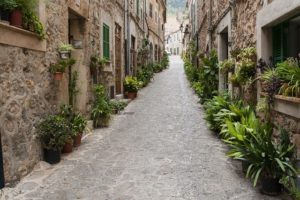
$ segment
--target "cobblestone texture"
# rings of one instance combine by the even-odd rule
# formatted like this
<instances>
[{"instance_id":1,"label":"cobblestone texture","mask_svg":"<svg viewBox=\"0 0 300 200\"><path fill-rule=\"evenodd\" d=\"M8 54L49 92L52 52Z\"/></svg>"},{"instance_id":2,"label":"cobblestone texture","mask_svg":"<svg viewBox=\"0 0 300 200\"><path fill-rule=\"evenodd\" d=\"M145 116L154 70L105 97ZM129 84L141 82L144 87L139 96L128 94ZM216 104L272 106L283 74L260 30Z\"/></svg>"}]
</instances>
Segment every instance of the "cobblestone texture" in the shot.
<instances>
[{"instance_id":1,"label":"cobblestone texture","mask_svg":"<svg viewBox=\"0 0 300 200\"><path fill-rule=\"evenodd\" d=\"M157 75L153 83L140 92L138 99L130 104L122 115L115 117L110 128L98 130L84 140L83 145L73 153L65 157L61 163L55 166L50 166L45 163L41 162L31 174L23 180L14 189L5 189L1 199L14 200L73 200L77 199L86 200L260 200L283 199L282 197L274 198L261 195L257 190L252 188L251 183L243 177L239 163L234 162L225 156L226 146L208 130L203 117L203 110L197 103L197 99L190 88L184 76L181 60L177 57L172 57L171 68Z\"/></svg>"}]
</instances>

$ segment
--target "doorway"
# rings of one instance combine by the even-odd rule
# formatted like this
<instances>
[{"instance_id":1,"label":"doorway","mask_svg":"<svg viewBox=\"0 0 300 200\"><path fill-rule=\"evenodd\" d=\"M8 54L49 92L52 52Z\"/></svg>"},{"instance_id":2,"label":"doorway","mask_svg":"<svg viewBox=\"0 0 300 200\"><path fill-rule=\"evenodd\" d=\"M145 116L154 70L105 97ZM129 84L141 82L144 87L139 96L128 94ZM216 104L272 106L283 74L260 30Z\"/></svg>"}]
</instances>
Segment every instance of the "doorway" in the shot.
<instances>
[{"instance_id":1,"label":"doorway","mask_svg":"<svg viewBox=\"0 0 300 200\"><path fill-rule=\"evenodd\" d=\"M122 94L122 69L121 67L122 63L121 59L122 57L121 52L122 47L121 38L122 34L122 30L121 26L116 23L115 26L115 79L116 93L117 95Z\"/></svg>"},{"instance_id":2,"label":"doorway","mask_svg":"<svg viewBox=\"0 0 300 200\"><path fill-rule=\"evenodd\" d=\"M219 60L222 61L223 61L229 58L229 42L228 27L226 27L221 33L220 31L219 40ZM229 89L228 78L228 74L225 74L219 73L219 90L223 91Z\"/></svg>"}]
</instances>

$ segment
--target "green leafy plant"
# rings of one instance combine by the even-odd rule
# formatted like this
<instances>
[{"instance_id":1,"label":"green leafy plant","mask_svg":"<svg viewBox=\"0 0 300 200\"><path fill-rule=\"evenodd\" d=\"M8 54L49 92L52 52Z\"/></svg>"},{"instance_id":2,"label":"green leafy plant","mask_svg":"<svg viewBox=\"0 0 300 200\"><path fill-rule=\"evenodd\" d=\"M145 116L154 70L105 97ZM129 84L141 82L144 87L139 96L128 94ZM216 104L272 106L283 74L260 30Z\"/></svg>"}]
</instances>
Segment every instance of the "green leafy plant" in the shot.
<instances>
[{"instance_id":1,"label":"green leafy plant","mask_svg":"<svg viewBox=\"0 0 300 200\"><path fill-rule=\"evenodd\" d=\"M284 96L300 97L300 70L298 60L291 58L290 58L285 61L281 63L278 63L276 67L276 72L278 75L278 76L284 83L280 89L279 94L286 95Z\"/></svg>"},{"instance_id":2,"label":"green leafy plant","mask_svg":"<svg viewBox=\"0 0 300 200\"><path fill-rule=\"evenodd\" d=\"M235 65L235 63L233 59L227 59L225 60L221 62L220 62L219 66L220 64L220 69L221 73L225 74L226 73L234 71Z\"/></svg>"},{"instance_id":3,"label":"green leafy plant","mask_svg":"<svg viewBox=\"0 0 300 200\"><path fill-rule=\"evenodd\" d=\"M72 58L64 60L61 60L57 63L50 66L50 73L64 73L67 67L74 65L76 62L76 60Z\"/></svg>"},{"instance_id":4,"label":"green leafy plant","mask_svg":"<svg viewBox=\"0 0 300 200\"><path fill-rule=\"evenodd\" d=\"M100 84L101 85L98 85L94 86L94 90L95 100L92 109L92 118L94 121L95 126L98 126L99 124L99 119L101 122L101 120L106 122L110 119L111 113L112 112L109 100L106 94L106 90L104 86Z\"/></svg>"},{"instance_id":5,"label":"green leafy plant","mask_svg":"<svg viewBox=\"0 0 300 200\"><path fill-rule=\"evenodd\" d=\"M78 75L78 71L73 71L75 72L72 72L71 80L69 82L69 102L72 106L73 105L76 103L76 98L79 92L79 91L77 87Z\"/></svg>"},{"instance_id":6,"label":"green leafy plant","mask_svg":"<svg viewBox=\"0 0 300 200\"><path fill-rule=\"evenodd\" d=\"M19 5L16 1L17 0L1 0L0 3L0 8L2 8L4 10L11 11L20 6Z\"/></svg>"},{"instance_id":7,"label":"green leafy plant","mask_svg":"<svg viewBox=\"0 0 300 200\"><path fill-rule=\"evenodd\" d=\"M90 61L91 61L90 63L90 67L94 69L98 69L96 68L102 69L104 65L109 63L110 62L107 58L99 56L99 55L94 54L94 55L91 56Z\"/></svg>"},{"instance_id":8,"label":"green leafy plant","mask_svg":"<svg viewBox=\"0 0 300 200\"><path fill-rule=\"evenodd\" d=\"M128 76L126 78L125 76L124 85L124 90L127 92L138 92L138 91L140 88L142 84L136 77Z\"/></svg>"},{"instance_id":9,"label":"green leafy plant","mask_svg":"<svg viewBox=\"0 0 300 200\"><path fill-rule=\"evenodd\" d=\"M82 134L84 130L85 130L87 125L87 121L86 118L85 118L80 114L75 114L72 120L72 127L74 134L75 132L75 136L78 134Z\"/></svg>"},{"instance_id":10,"label":"green leafy plant","mask_svg":"<svg viewBox=\"0 0 300 200\"><path fill-rule=\"evenodd\" d=\"M113 110L117 113L118 113L123 110L124 110L127 105L127 103L123 101L119 101L113 100L114 101L110 101L110 106L112 109Z\"/></svg>"},{"instance_id":11,"label":"green leafy plant","mask_svg":"<svg viewBox=\"0 0 300 200\"><path fill-rule=\"evenodd\" d=\"M58 51L61 52L70 52L74 50L73 46L70 44L64 43L60 43L60 45L58 47Z\"/></svg>"},{"instance_id":12,"label":"green leafy plant","mask_svg":"<svg viewBox=\"0 0 300 200\"><path fill-rule=\"evenodd\" d=\"M204 104L205 112L205 118L209 124L210 129L216 132L220 131L221 129L220 125L215 122L215 115L221 111L223 109L229 109L230 104L230 100L228 95L226 94L222 94L224 95L219 95L214 97L210 100L209 100Z\"/></svg>"},{"instance_id":13,"label":"green leafy plant","mask_svg":"<svg viewBox=\"0 0 300 200\"><path fill-rule=\"evenodd\" d=\"M27 29L36 33L39 35L40 39L45 39L46 34L42 23L41 22L35 12L29 10L25 12L23 16L23 26Z\"/></svg>"},{"instance_id":14,"label":"green leafy plant","mask_svg":"<svg viewBox=\"0 0 300 200\"><path fill-rule=\"evenodd\" d=\"M153 64L150 64L140 67L140 69L137 74L137 80L141 82L142 82L142 86L144 87L148 85L151 81L151 79L152 79L154 75Z\"/></svg>"},{"instance_id":15,"label":"green leafy plant","mask_svg":"<svg viewBox=\"0 0 300 200\"><path fill-rule=\"evenodd\" d=\"M265 127L258 130L256 130L260 132L251 134L251 138L249 142L245 143L246 147L248 151L247 155L245 155L245 159L249 161L250 164L247 171L247 177L252 178L254 186L258 183L257 182L261 176L268 177L275 179L280 179L286 175L291 176L295 176L297 173L292 164L291 157L294 150L294 146L290 142L286 140L282 140L278 142L272 140L273 127L269 125L265 125ZM286 130L281 129L281 136L287 134Z\"/></svg>"},{"instance_id":16,"label":"green leafy plant","mask_svg":"<svg viewBox=\"0 0 300 200\"><path fill-rule=\"evenodd\" d=\"M68 121L63 117L59 115L50 115L41 122L38 126L38 136L40 139L42 143L44 148L48 149L59 150L63 147L65 143L68 139L69 131L70 129Z\"/></svg>"},{"instance_id":17,"label":"green leafy plant","mask_svg":"<svg viewBox=\"0 0 300 200\"><path fill-rule=\"evenodd\" d=\"M68 138L69 140L77 135L82 133L86 127L87 125L87 121L80 113L75 111L72 105L61 105L60 108L59 113L58 115L65 119L68 124L69 128L70 126L69 132L69 136Z\"/></svg>"}]
</instances>

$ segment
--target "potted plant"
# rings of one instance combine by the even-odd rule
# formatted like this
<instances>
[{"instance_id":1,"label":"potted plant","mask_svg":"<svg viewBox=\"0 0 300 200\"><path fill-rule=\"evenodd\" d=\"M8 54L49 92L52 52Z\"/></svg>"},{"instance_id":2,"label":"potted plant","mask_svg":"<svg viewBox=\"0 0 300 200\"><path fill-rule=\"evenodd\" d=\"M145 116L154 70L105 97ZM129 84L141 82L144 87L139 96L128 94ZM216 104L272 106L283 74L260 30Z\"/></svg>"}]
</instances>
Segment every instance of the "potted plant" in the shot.
<instances>
[{"instance_id":1,"label":"potted plant","mask_svg":"<svg viewBox=\"0 0 300 200\"><path fill-rule=\"evenodd\" d=\"M83 133L87 125L87 120L80 114L76 114L72 120L72 122L73 132L75 133L74 137L74 141L73 146L76 147L80 146L81 145L81 141Z\"/></svg>"},{"instance_id":2,"label":"potted plant","mask_svg":"<svg viewBox=\"0 0 300 200\"><path fill-rule=\"evenodd\" d=\"M270 195L279 195L282 191L282 186L279 181L286 176L290 176L295 177L297 173L292 164L291 158L294 150L294 146L290 142L288 134L285 130L281 129L281 137L280 141L275 142L272 138L272 127L266 124L256 135L252 134L252 139L248 142L245 143L248 153L244 156L249 162L250 164L247 171L247 176L253 180L254 186L255 186L260 178L262 186L261 192L265 194Z\"/></svg>"},{"instance_id":3,"label":"potted plant","mask_svg":"<svg viewBox=\"0 0 300 200\"><path fill-rule=\"evenodd\" d=\"M73 145L74 141L73 139L75 135L75 131L74 133L73 131L70 126L68 130L65 134L65 141L62 151L62 153L69 153L73 152Z\"/></svg>"},{"instance_id":4,"label":"potted plant","mask_svg":"<svg viewBox=\"0 0 300 200\"><path fill-rule=\"evenodd\" d=\"M18 5L16 1L14 0L1 0L0 3L0 17L1 21L7 21L9 24L10 16L10 12L16 8L18 7Z\"/></svg>"},{"instance_id":5,"label":"potted plant","mask_svg":"<svg viewBox=\"0 0 300 200\"><path fill-rule=\"evenodd\" d=\"M117 114L121 111L125 109L124 108L128 105L127 104L126 102L113 100L114 101L110 101L110 106L112 110L112 113Z\"/></svg>"},{"instance_id":6,"label":"potted plant","mask_svg":"<svg viewBox=\"0 0 300 200\"><path fill-rule=\"evenodd\" d=\"M63 76L63 74L68 66L71 66L75 64L76 62L76 60L71 58L70 59L64 60L62 60L57 63L50 66L50 73L53 73L54 75L55 80L61 81Z\"/></svg>"},{"instance_id":7,"label":"potted plant","mask_svg":"<svg viewBox=\"0 0 300 200\"><path fill-rule=\"evenodd\" d=\"M72 52L74 49L72 45L71 44L61 43L58 48L58 49L61 59L69 59L70 57L71 50Z\"/></svg>"},{"instance_id":8,"label":"potted plant","mask_svg":"<svg viewBox=\"0 0 300 200\"><path fill-rule=\"evenodd\" d=\"M38 136L40 139L43 147L44 153L44 160L49 163L51 164L55 164L59 162L61 158L61 150L65 143L66 139L66 134L68 133L69 129L68 124L64 117L63 117L59 115L50 115L39 124L38 129Z\"/></svg>"},{"instance_id":9,"label":"potted plant","mask_svg":"<svg viewBox=\"0 0 300 200\"><path fill-rule=\"evenodd\" d=\"M95 101L92 110L92 118L94 121L94 126L97 127L108 127L109 125L110 117L112 110L111 112L111 107L109 101L108 97L107 99L106 91L103 85L97 85L94 87Z\"/></svg>"},{"instance_id":10,"label":"potted plant","mask_svg":"<svg viewBox=\"0 0 300 200\"><path fill-rule=\"evenodd\" d=\"M128 76L127 76L124 81L124 89L126 93L127 91L127 97L132 100L136 98L137 96L138 91L141 85L139 81L138 81L136 77Z\"/></svg>"},{"instance_id":11,"label":"potted plant","mask_svg":"<svg viewBox=\"0 0 300 200\"><path fill-rule=\"evenodd\" d=\"M45 39L46 34L42 23L41 22L35 12L29 10L25 12L23 16L23 24L24 28L30 31L37 33L40 38L41 39Z\"/></svg>"}]
</instances>

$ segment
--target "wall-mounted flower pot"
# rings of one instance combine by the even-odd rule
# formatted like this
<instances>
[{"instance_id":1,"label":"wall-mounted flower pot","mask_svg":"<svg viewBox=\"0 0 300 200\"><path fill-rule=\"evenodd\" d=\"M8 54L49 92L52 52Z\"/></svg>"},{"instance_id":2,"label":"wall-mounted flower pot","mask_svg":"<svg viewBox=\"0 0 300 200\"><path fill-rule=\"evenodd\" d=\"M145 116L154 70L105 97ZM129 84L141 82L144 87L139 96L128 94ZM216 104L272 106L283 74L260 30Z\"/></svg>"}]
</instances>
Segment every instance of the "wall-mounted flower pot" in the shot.
<instances>
[{"instance_id":1,"label":"wall-mounted flower pot","mask_svg":"<svg viewBox=\"0 0 300 200\"><path fill-rule=\"evenodd\" d=\"M60 54L60 58L66 60L64 59L69 59L70 57L70 51L60 51L59 54Z\"/></svg>"},{"instance_id":2,"label":"wall-mounted flower pot","mask_svg":"<svg viewBox=\"0 0 300 200\"><path fill-rule=\"evenodd\" d=\"M54 79L57 81L61 81L63 77L63 73L59 72L55 72L57 73L54 73Z\"/></svg>"},{"instance_id":3,"label":"wall-mounted flower pot","mask_svg":"<svg viewBox=\"0 0 300 200\"><path fill-rule=\"evenodd\" d=\"M14 10L11 12L10 19L10 25L15 26L19 28L22 28L22 21L23 15L21 11L21 10L16 9L18 10Z\"/></svg>"},{"instance_id":4,"label":"wall-mounted flower pot","mask_svg":"<svg viewBox=\"0 0 300 200\"><path fill-rule=\"evenodd\" d=\"M282 184L279 183L279 179L278 178L274 178L270 177L262 176L261 183L262 185L261 192L264 194L272 196L276 196L280 194L281 194L283 188Z\"/></svg>"},{"instance_id":5,"label":"wall-mounted flower pot","mask_svg":"<svg viewBox=\"0 0 300 200\"><path fill-rule=\"evenodd\" d=\"M73 152L73 140L69 140L71 141L67 141L64 146L62 152L65 153L69 153Z\"/></svg>"},{"instance_id":6,"label":"wall-mounted flower pot","mask_svg":"<svg viewBox=\"0 0 300 200\"><path fill-rule=\"evenodd\" d=\"M81 145L82 135L81 133L79 134L74 137L74 141L73 146L76 147L80 146Z\"/></svg>"},{"instance_id":7,"label":"wall-mounted flower pot","mask_svg":"<svg viewBox=\"0 0 300 200\"><path fill-rule=\"evenodd\" d=\"M137 92L128 92L127 94L127 98L133 100L137 97Z\"/></svg>"},{"instance_id":8,"label":"wall-mounted flower pot","mask_svg":"<svg viewBox=\"0 0 300 200\"><path fill-rule=\"evenodd\" d=\"M60 162L61 158L61 151L59 150L48 149L44 149L44 159L47 163L51 164L55 164Z\"/></svg>"}]
</instances>

